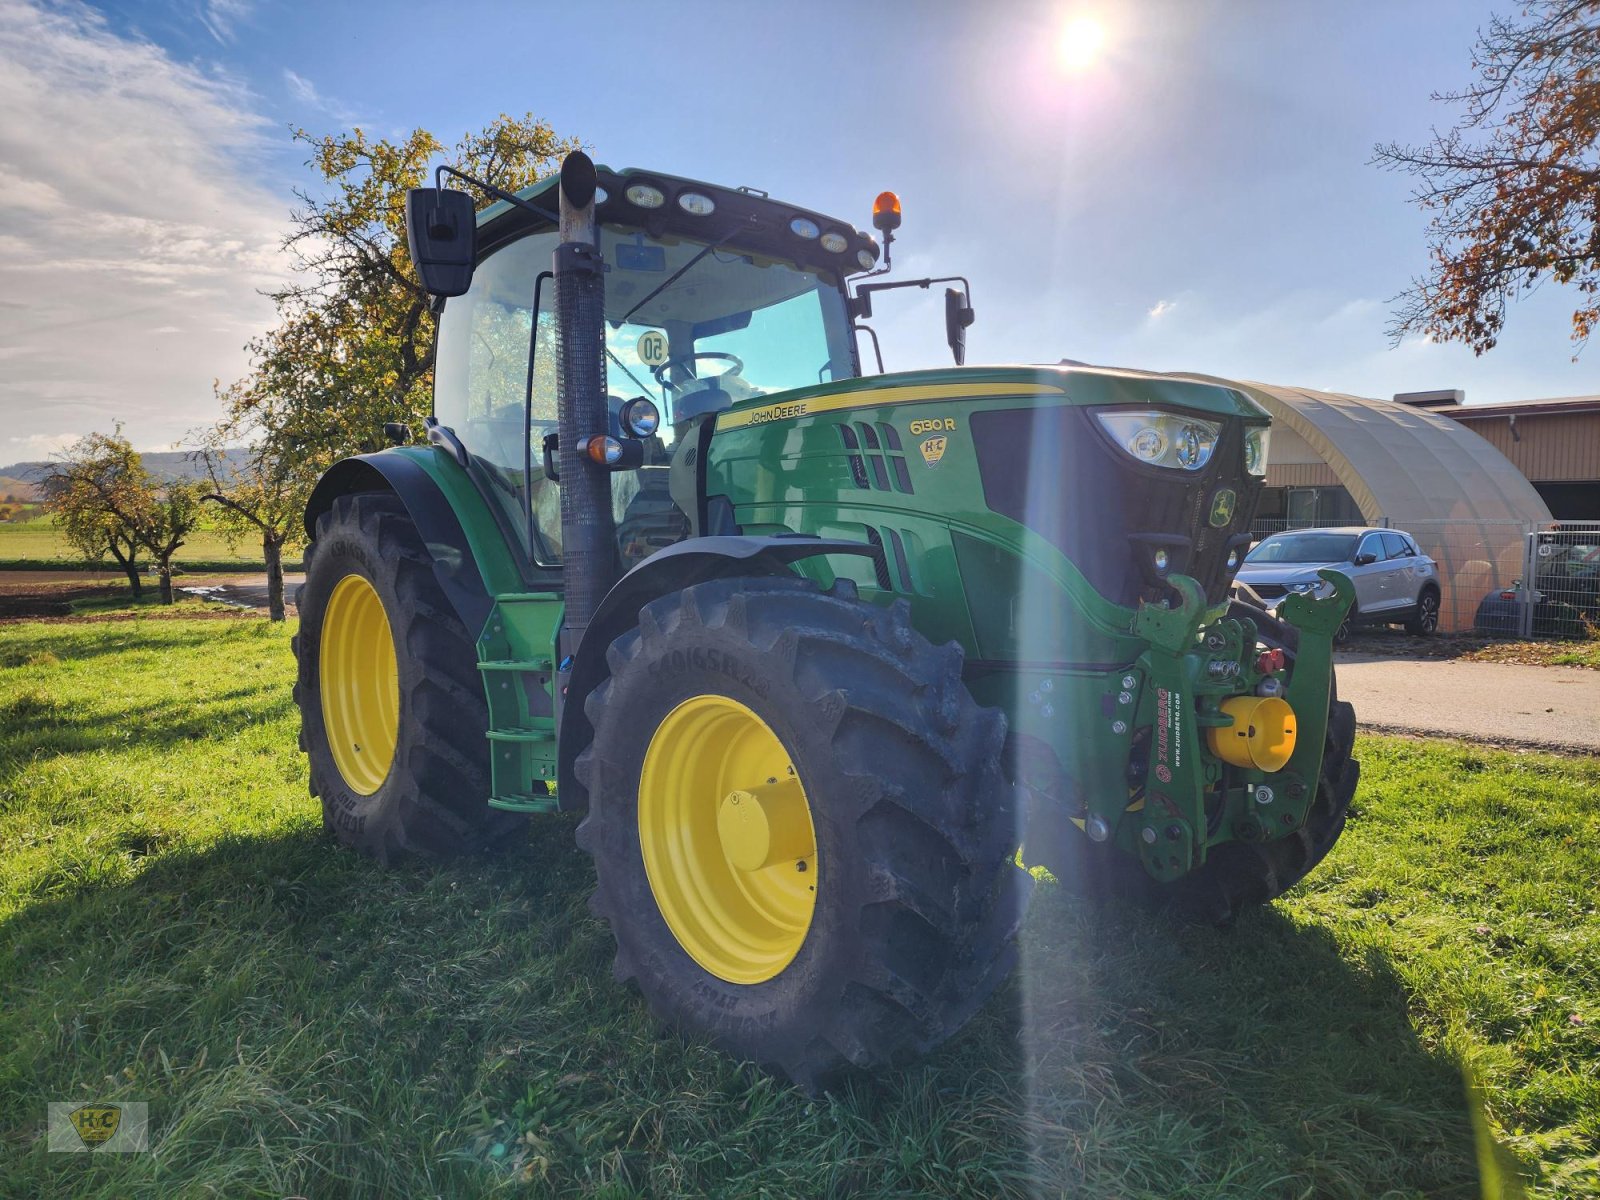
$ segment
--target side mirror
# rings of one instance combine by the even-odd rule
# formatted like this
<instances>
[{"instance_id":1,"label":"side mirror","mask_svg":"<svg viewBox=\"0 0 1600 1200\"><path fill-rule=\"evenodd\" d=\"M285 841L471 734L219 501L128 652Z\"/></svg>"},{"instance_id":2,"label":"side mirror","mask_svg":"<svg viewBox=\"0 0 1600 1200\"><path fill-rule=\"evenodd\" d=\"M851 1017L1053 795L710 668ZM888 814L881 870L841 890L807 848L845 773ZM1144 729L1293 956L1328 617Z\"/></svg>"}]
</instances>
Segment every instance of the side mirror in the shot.
<instances>
[{"instance_id":1,"label":"side mirror","mask_svg":"<svg viewBox=\"0 0 1600 1200\"><path fill-rule=\"evenodd\" d=\"M945 292L945 322L948 342L957 365L964 365L966 330L975 320L975 311L966 301L965 295L956 288L947 288Z\"/></svg>"},{"instance_id":2,"label":"side mirror","mask_svg":"<svg viewBox=\"0 0 1600 1200\"><path fill-rule=\"evenodd\" d=\"M470 194L460 191L438 188L413 188L406 193L406 228L410 255L425 290L435 297L452 297L464 294L470 289L476 256L476 210Z\"/></svg>"},{"instance_id":3,"label":"side mirror","mask_svg":"<svg viewBox=\"0 0 1600 1200\"><path fill-rule=\"evenodd\" d=\"M1374 553L1363 552L1357 554L1353 560L1353 565L1359 567L1369 565L1377 561L1377 557Z\"/></svg>"}]
</instances>

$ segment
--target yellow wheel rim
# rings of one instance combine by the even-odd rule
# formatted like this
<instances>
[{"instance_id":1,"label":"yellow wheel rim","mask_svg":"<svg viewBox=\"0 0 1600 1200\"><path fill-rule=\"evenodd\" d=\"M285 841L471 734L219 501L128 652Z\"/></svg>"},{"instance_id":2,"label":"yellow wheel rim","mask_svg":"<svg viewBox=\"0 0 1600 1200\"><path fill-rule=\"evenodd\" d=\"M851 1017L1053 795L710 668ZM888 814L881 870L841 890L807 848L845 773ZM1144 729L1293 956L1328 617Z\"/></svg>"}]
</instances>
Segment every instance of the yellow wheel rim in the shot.
<instances>
[{"instance_id":1,"label":"yellow wheel rim","mask_svg":"<svg viewBox=\"0 0 1600 1200\"><path fill-rule=\"evenodd\" d=\"M360 795L376 793L389 773L397 742L399 718L399 697L397 659L392 633L381 599L366 578L351 573L339 581L329 599L322 626L319 654L319 684L324 724L334 761L347 786Z\"/></svg>"},{"instance_id":2,"label":"yellow wheel rim","mask_svg":"<svg viewBox=\"0 0 1600 1200\"><path fill-rule=\"evenodd\" d=\"M683 949L708 973L734 984L758 984L779 975L797 955L811 925L818 885L816 839L804 786L783 743L761 717L736 700L708 693L682 702L659 724L646 751L639 787L638 822L643 861L654 898L668 927Z\"/></svg>"}]
</instances>

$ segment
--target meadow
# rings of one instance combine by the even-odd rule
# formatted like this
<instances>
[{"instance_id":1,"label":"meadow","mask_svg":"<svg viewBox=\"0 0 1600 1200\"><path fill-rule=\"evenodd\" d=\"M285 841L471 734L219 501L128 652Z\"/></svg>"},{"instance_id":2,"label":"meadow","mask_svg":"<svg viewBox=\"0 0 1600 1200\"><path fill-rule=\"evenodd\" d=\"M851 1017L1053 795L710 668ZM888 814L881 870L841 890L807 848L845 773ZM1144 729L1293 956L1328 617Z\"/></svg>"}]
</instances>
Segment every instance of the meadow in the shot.
<instances>
[{"instance_id":1,"label":"meadow","mask_svg":"<svg viewBox=\"0 0 1600 1200\"><path fill-rule=\"evenodd\" d=\"M84 567L82 556L73 549L48 516L34 515L21 520L0 521L0 569L71 569ZM192 532L174 557L175 564L187 570L261 569L262 558L259 540L245 537L231 541L215 525L205 525ZM118 568L114 560L106 557L99 564L115 572ZM288 555L297 569L299 558L298 551ZM141 554L140 562L147 562L149 555Z\"/></svg>"},{"instance_id":2,"label":"meadow","mask_svg":"<svg viewBox=\"0 0 1600 1200\"><path fill-rule=\"evenodd\" d=\"M137 616L117 622L0 624L0 1195L48 1197L309 1196L1002 1196L1378 1198L1518 1195L1600 1197L1600 762L1363 735L1363 777L1348 832L1324 866L1283 900L1224 929L1181 927L1155 912L1078 904L1047 881L1037 891L1017 976L960 1036L923 1063L858 1079L815 1101L746 1065L662 1030L610 973L609 933L584 907L593 876L565 817L537 818L523 839L486 859L382 869L325 838L296 745L288 623ZM116 1156L47 1154L43 1119L50 1100L149 1101L153 1153Z\"/></svg>"}]
</instances>

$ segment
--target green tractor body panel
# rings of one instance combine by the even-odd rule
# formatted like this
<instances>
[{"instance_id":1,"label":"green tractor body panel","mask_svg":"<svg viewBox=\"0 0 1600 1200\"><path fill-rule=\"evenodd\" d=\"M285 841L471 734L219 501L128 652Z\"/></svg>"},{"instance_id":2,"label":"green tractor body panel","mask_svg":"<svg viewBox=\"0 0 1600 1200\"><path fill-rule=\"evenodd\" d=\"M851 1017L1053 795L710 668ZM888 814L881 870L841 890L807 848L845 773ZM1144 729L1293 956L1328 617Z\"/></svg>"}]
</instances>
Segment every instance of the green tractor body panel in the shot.
<instances>
[{"instance_id":1,"label":"green tractor body panel","mask_svg":"<svg viewBox=\"0 0 1600 1200\"><path fill-rule=\"evenodd\" d=\"M751 400L720 415L711 450L706 492L727 497L744 533L802 533L867 541L879 551L875 560L816 559L799 567L823 584L847 574L869 600L908 602L915 626L934 642L956 641L966 653L968 684L978 701L1004 710L1014 739L1043 753L1053 780L1067 780L1066 817L1107 833L1159 879L1175 879L1204 861L1208 847L1235 837L1266 840L1298 827L1315 792L1322 748L1320 735L1300 738L1291 764L1274 773L1224 766L1205 743L1205 729L1232 725L1219 703L1259 686L1255 631L1227 618L1228 555L1243 559L1260 479L1241 470L1242 428L1265 426L1267 416L1238 390L1130 371L1017 367L938 370L882 376ZM1223 422L1214 462L1195 473L1137 463L1094 423L1092 410L1183 411ZM1307 620L1289 700L1308 735L1319 735L1326 717L1332 629L1311 637ZM1152 607L1170 587L1184 598L1176 608Z\"/></svg>"}]
</instances>

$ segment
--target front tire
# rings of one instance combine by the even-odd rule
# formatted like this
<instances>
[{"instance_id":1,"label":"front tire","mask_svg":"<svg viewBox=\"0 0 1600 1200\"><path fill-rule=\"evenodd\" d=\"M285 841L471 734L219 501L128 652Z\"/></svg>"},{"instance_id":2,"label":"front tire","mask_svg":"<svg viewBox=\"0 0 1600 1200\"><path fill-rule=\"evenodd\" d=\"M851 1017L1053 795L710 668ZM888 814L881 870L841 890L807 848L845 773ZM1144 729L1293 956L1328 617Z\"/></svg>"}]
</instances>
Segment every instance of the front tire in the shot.
<instances>
[{"instance_id":1,"label":"front tire","mask_svg":"<svg viewBox=\"0 0 1600 1200\"><path fill-rule=\"evenodd\" d=\"M926 1051L958 1030L1010 971L1030 878L1014 865L1015 817L1000 766L1004 716L976 705L961 680L958 648L935 648L913 630L903 602L887 610L860 602L847 582L825 593L807 580L783 577L710 581L654 601L609 651L610 676L586 703L596 736L576 768L591 797L578 842L594 858L598 882L591 908L610 924L617 943L615 975L636 982L652 1012L674 1026L782 1073L809 1092L825 1086L844 1068L892 1065ZM739 839L735 801L764 805L763 838L755 848Z\"/></svg>"},{"instance_id":2,"label":"front tire","mask_svg":"<svg viewBox=\"0 0 1600 1200\"><path fill-rule=\"evenodd\" d=\"M364 493L340 498L320 518L306 560L306 581L295 594L301 623L293 644L299 668L293 696L302 716L300 746L308 754L311 793L322 801L325 828L346 844L384 863L409 854L443 858L475 850L517 828L520 816L488 808L489 773L486 700L477 676L475 647L434 576L430 555L399 499L384 493Z\"/></svg>"}]
</instances>

